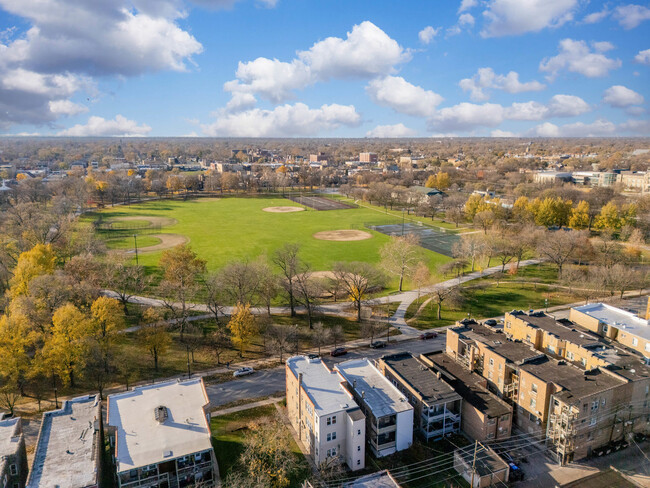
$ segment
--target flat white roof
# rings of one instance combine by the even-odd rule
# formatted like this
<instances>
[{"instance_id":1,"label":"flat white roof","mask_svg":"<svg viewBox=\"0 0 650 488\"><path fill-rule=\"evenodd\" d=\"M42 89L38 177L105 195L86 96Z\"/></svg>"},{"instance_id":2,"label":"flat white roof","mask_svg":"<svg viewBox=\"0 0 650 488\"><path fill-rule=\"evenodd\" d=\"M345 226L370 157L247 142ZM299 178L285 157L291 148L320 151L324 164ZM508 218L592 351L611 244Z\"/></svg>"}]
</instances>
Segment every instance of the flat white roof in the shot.
<instances>
[{"instance_id":1,"label":"flat white roof","mask_svg":"<svg viewBox=\"0 0 650 488\"><path fill-rule=\"evenodd\" d=\"M45 488L56 487L77 488L95 485L97 481L97 466L98 460L95 454L94 423L100 414L99 396L86 396L64 401L62 409L44 413L34 457L27 485L28 488Z\"/></svg>"},{"instance_id":2,"label":"flat white roof","mask_svg":"<svg viewBox=\"0 0 650 488\"><path fill-rule=\"evenodd\" d=\"M302 372L302 384L304 390L312 402L319 417L327 414L358 407L352 396L343 386L344 378L336 371L330 371L320 358L310 359L305 356L295 356L288 359L286 363L297 379Z\"/></svg>"},{"instance_id":3,"label":"flat white roof","mask_svg":"<svg viewBox=\"0 0 650 488\"><path fill-rule=\"evenodd\" d=\"M636 314L602 303L595 303L577 307L574 307L575 310L597 319L603 323L617 328L631 334L641 337L646 340L650 341L650 326L647 320L640 318Z\"/></svg>"},{"instance_id":4,"label":"flat white roof","mask_svg":"<svg viewBox=\"0 0 650 488\"><path fill-rule=\"evenodd\" d=\"M199 452L211 449L210 430L203 407L209 403L202 378L185 381L172 381L136 388L132 391L108 396L108 424L116 429L116 460L118 473ZM166 407L166 418L160 423L156 418L156 409L161 406Z\"/></svg>"},{"instance_id":5,"label":"flat white roof","mask_svg":"<svg viewBox=\"0 0 650 488\"><path fill-rule=\"evenodd\" d=\"M335 367L347 381L350 386L355 389L358 395L363 397L365 402L376 417L381 417L413 409L405 397L369 360L364 358L359 360L350 360L337 364Z\"/></svg>"},{"instance_id":6,"label":"flat white roof","mask_svg":"<svg viewBox=\"0 0 650 488\"><path fill-rule=\"evenodd\" d=\"M18 441L18 437L21 431L21 422L20 418L13 418L0 421L0 462L3 456L7 456L15 454L19 444Z\"/></svg>"}]
</instances>

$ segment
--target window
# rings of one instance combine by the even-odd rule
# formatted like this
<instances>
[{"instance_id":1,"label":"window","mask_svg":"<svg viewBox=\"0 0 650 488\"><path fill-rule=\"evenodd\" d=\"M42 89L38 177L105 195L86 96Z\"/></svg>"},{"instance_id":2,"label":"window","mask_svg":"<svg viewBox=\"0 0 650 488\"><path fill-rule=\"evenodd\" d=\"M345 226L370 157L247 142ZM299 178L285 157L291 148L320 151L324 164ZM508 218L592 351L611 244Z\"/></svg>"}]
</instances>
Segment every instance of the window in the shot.
<instances>
[{"instance_id":1,"label":"window","mask_svg":"<svg viewBox=\"0 0 650 488\"><path fill-rule=\"evenodd\" d=\"M488 439L493 439L494 437L494 433L488 433L486 437Z\"/></svg>"},{"instance_id":2,"label":"window","mask_svg":"<svg viewBox=\"0 0 650 488\"><path fill-rule=\"evenodd\" d=\"M567 358L570 360L574 360L574 353L571 351L567 351Z\"/></svg>"},{"instance_id":3,"label":"window","mask_svg":"<svg viewBox=\"0 0 650 488\"><path fill-rule=\"evenodd\" d=\"M360 452L361 450L361 446L359 446L361 445L357 446L357 451Z\"/></svg>"},{"instance_id":4,"label":"window","mask_svg":"<svg viewBox=\"0 0 650 488\"><path fill-rule=\"evenodd\" d=\"M338 417L334 416L332 418L332 424L336 424L336 420L337 418Z\"/></svg>"},{"instance_id":5,"label":"window","mask_svg":"<svg viewBox=\"0 0 650 488\"><path fill-rule=\"evenodd\" d=\"M331 449L328 449L327 452L327 457L331 457Z\"/></svg>"},{"instance_id":6,"label":"window","mask_svg":"<svg viewBox=\"0 0 650 488\"><path fill-rule=\"evenodd\" d=\"M586 360L585 358L581 358L581 363L583 367L586 367Z\"/></svg>"},{"instance_id":7,"label":"window","mask_svg":"<svg viewBox=\"0 0 650 488\"><path fill-rule=\"evenodd\" d=\"M332 423L332 417L327 417L326 425L327 423L327 425L331 425Z\"/></svg>"},{"instance_id":8,"label":"window","mask_svg":"<svg viewBox=\"0 0 650 488\"><path fill-rule=\"evenodd\" d=\"M635 336L632 340L632 344L634 347L638 346L638 340Z\"/></svg>"},{"instance_id":9,"label":"window","mask_svg":"<svg viewBox=\"0 0 650 488\"><path fill-rule=\"evenodd\" d=\"M332 455L333 457L337 455L337 450L336 448L332 448Z\"/></svg>"},{"instance_id":10,"label":"window","mask_svg":"<svg viewBox=\"0 0 650 488\"><path fill-rule=\"evenodd\" d=\"M590 420L589 425L592 426L596 425L596 417L591 417Z\"/></svg>"},{"instance_id":11,"label":"window","mask_svg":"<svg viewBox=\"0 0 650 488\"><path fill-rule=\"evenodd\" d=\"M17 465L15 464L11 464L10 467L10 474L12 475L16 475L17 473Z\"/></svg>"},{"instance_id":12,"label":"window","mask_svg":"<svg viewBox=\"0 0 650 488\"><path fill-rule=\"evenodd\" d=\"M489 371L488 374L488 379L491 380L493 379L493 375L492 371Z\"/></svg>"},{"instance_id":13,"label":"window","mask_svg":"<svg viewBox=\"0 0 650 488\"><path fill-rule=\"evenodd\" d=\"M336 438L336 432L333 432L331 435L332 440L335 440Z\"/></svg>"},{"instance_id":14,"label":"window","mask_svg":"<svg viewBox=\"0 0 650 488\"><path fill-rule=\"evenodd\" d=\"M502 369L502 364L499 364L498 367L499 371L503 370Z\"/></svg>"},{"instance_id":15,"label":"window","mask_svg":"<svg viewBox=\"0 0 650 488\"><path fill-rule=\"evenodd\" d=\"M496 421L495 418L489 418L488 421L488 425L494 425Z\"/></svg>"},{"instance_id":16,"label":"window","mask_svg":"<svg viewBox=\"0 0 650 488\"><path fill-rule=\"evenodd\" d=\"M532 383L531 390L533 393L537 393L538 389L537 385L534 383Z\"/></svg>"},{"instance_id":17,"label":"window","mask_svg":"<svg viewBox=\"0 0 650 488\"><path fill-rule=\"evenodd\" d=\"M608 326L607 324L603 324L603 326L602 330L604 335L606 335L608 332Z\"/></svg>"},{"instance_id":18,"label":"window","mask_svg":"<svg viewBox=\"0 0 650 488\"><path fill-rule=\"evenodd\" d=\"M527 342L531 342L531 337L530 335L526 335L526 340Z\"/></svg>"},{"instance_id":19,"label":"window","mask_svg":"<svg viewBox=\"0 0 650 488\"><path fill-rule=\"evenodd\" d=\"M549 346L547 348L550 353L555 354L556 350L555 351L555 346L551 345L547 345Z\"/></svg>"},{"instance_id":20,"label":"window","mask_svg":"<svg viewBox=\"0 0 650 488\"><path fill-rule=\"evenodd\" d=\"M529 413L529 419L531 422L535 422L537 419L536 415L532 413Z\"/></svg>"},{"instance_id":21,"label":"window","mask_svg":"<svg viewBox=\"0 0 650 488\"><path fill-rule=\"evenodd\" d=\"M509 421L509 415L507 414L505 415L503 415L500 420L503 422L507 421L508 419Z\"/></svg>"},{"instance_id":22,"label":"window","mask_svg":"<svg viewBox=\"0 0 650 488\"><path fill-rule=\"evenodd\" d=\"M358 435L361 435L361 431L362 430L358 429Z\"/></svg>"},{"instance_id":23,"label":"window","mask_svg":"<svg viewBox=\"0 0 650 488\"><path fill-rule=\"evenodd\" d=\"M604 398L602 398L601 402L601 406L605 406L606 404L606 399Z\"/></svg>"},{"instance_id":24,"label":"window","mask_svg":"<svg viewBox=\"0 0 650 488\"><path fill-rule=\"evenodd\" d=\"M645 351L650 352L650 342L646 342L645 347Z\"/></svg>"},{"instance_id":25,"label":"window","mask_svg":"<svg viewBox=\"0 0 650 488\"><path fill-rule=\"evenodd\" d=\"M532 408L536 408L536 399L532 398L531 397L530 403L530 407Z\"/></svg>"},{"instance_id":26,"label":"window","mask_svg":"<svg viewBox=\"0 0 650 488\"><path fill-rule=\"evenodd\" d=\"M492 366L494 365L494 361L493 358L490 358L489 361L489 365Z\"/></svg>"},{"instance_id":27,"label":"window","mask_svg":"<svg viewBox=\"0 0 650 488\"><path fill-rule=\"evenodd\" d=\"M332 440L332 434L330 433L328 433L326 437L328 443L329 442Z\"/></svg>"},{"instance_id":28,"label":"window","mask_svg":"<svg viewBox=\"0 0 650 488\"><path fill-rule=\"evenodd\" d=\"M360 465L360 459L359 461L358 459L356 464L359 465Z\"/></svg>"},{"instance_id":29,"label":"window","mask_svg":"<svg viewBox=\"0 0 650 488\"><path fill-rule=\"evenodd\" d=\"M588 404L586 403L584 404L583 405L583 412L586 412L588 408Z\"/></svg>"},{"instance_id":30,"label":"window","mask_svg":"<svg viewBox=\"0 0 650 488\"><path fill-rule=\"evenodd\" d=\"M599 401L597 400L596 400L592 402L591 410L593 411L598 409L599 405Z\"/></svg>"}]
</instances>

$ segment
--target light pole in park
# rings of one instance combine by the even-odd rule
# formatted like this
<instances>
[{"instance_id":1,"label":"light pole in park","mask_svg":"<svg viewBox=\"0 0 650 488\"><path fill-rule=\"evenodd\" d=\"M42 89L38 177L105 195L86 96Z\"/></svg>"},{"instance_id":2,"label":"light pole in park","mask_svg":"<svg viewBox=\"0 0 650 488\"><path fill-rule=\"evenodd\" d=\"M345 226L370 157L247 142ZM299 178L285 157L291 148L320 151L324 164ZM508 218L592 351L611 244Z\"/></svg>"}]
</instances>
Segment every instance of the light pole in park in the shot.
<instances>
[{"instance_id":1,"label":"light pole in park","mask_svg":"<svg viewBox=\"0 0 650 488\"><path fill-rule=\"evenodd\" d=\"M138 256L137 239L137 235L135 234L134 233L133 238L134 238L135 252L136 265L138 265Z\"/></svg>"}]
</instances>

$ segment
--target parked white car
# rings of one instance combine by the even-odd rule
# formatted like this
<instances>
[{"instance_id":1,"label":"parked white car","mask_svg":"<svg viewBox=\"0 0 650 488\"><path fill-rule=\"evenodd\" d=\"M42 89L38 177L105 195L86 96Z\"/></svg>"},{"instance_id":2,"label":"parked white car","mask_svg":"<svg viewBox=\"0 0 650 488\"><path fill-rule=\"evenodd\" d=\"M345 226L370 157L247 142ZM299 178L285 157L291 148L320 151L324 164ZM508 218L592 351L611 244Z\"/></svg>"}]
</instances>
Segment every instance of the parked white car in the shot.
<instances>
[{"instance_id":1,"label":"parked white car","mask_svg":"<svg viewBox=\"0 0 650 488\"><path fill-rule=\"evenodd\" d=\"M233 372L233 376L235 377L239 377L249 375L254 373L254 369L251 367L243 367Z\"/></svg>"}]
</instances>

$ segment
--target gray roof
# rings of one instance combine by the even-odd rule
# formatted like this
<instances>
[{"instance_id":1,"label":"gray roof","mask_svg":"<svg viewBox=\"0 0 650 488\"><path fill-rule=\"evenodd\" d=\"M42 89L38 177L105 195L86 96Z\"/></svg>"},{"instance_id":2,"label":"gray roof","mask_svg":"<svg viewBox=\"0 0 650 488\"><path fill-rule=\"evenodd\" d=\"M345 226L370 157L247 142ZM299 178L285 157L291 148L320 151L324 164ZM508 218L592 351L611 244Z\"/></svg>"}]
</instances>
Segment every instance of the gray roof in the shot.
<instances>
[{"instance_id":1,"label":"gray roof","mask_svg":"<svg viewBox=\"0 0 650 488\"><path fill-rule=\"evenodd\" d=\"M423 402L429 405L433 405L446 402L452 402L461 398L448 383L438 376L425 365L408 352L383 357L382 359L400 378L414 389L421 397Z\"/></svg>"},{"instance_id":2,"label":"gray roof","mask_svg":"<svg viewBox=\"0 0 650 488\"><path fill-rule=\"evenodd\" d=\"M303 375L302 384L305 392L311 400L318 415L320 416L358 407L349 391L343 386L344 378L336 371L330 371L320 358L311 359L305 356L295 356L286 360L286 365L297 379L301 373Z\"/></svg>"},{"instance_id":3,"label":"gray roof","mask_svg":"<svg viewBox=\"0 0 650 488\"><path fill-rule=\"evenodd\" d=\"M0 420L0 474L4 472L7 460L7 456L12 456L16 455L21 444L20 442L22 431L22 423L20 417L3 420Z\"/></svg>"},{"instance_id":4,"label":"gray roof","mask_svg":"<svg viewBox=\"0 0 650 488\"><path fill-rule=\"evenodd\" d=\"M342 484L344 488L400 488L400 486L393 478L388 471L381 471L376 473L370 474L359 478L351 482Z\"/></svg>"},{"instance_id":5,"label":"gray roof","mask_svg":"<svg viewBox=\"0 0 650 488\"><path fill-rule=\"evenodd\" d=\"M413 409L405 397L369 360L364 358L359 360L351 360L339 363L335 367L345 379L350 387L354 389L358 395L363 397L364 402L377 418Z\"/></svg>"},{"instance_id":6,"label":"gray roof","mask_svg":"<svg viewBox=\"0 0 650 488\"><path fill-rule=\"evenodd\" d=\"M486 381L483 377L464 368L445 353L439 352L423 355L428 359L432 361L435 365L434 369L439 370L442 374L447 376L446 379L461 396L466 401L489 417L496 417L507 414L512 413L512 407L480 385Z\"/></svg>"},{"instance_id":7,"label":"gray roof","mask_svg":"<svg viewBox=\"0 0 650 488\"><path fill-rule=\"evenodd\" d=\"M557 320L552 316L540 311L531 313L527 313L520 311L513 311L511 314L525 321L531 326L541 329L561 339L583 347L599 343L599 337L591 332L577 330L572 322L566 319Z\"/></svg>"},{"instance_id":8,"label":"gray roof","mask_svg":"<svg viewBox=\"0 0 650 488\"><path fill-rule=\"evenodd\" d=\"M58 486L68 488L83 488L97 484L97 468L98 458L95 452L95 420L100 419L101 405L98 396L86 396L64 401L62 409L44 413L31 471L26 488L52 488Z\"/></svg>"},{"instance_id":9,"label":"gray roof","mask_svg":"<svg viewBox=\"0 0 650 488\"><path fill-rule=\"evenodd\" d=\"M508 464L495 452L490 447L479 444L477 448L473 445L456 450L455 452L466 464L470 466L474 465L479 476L484 476L509 468ZM476 458L475 455L475 449L476 451Z\"/></svg>"},{"instance_id":10,"label":"gray roof","mask_svg":"<svg viewBox=\"0 0 650 488\"><path fill-rule=\"evenodd\" d=\"M524 364L519 369L530 373L546 382L553 383L563 388L564 390L554 395L570 403L585 397L622 385L626 382L597 368L589 371L584 371L572 364L544 357L544 358Z\"/></svg>"}]
</instances>

